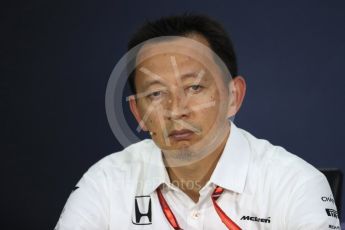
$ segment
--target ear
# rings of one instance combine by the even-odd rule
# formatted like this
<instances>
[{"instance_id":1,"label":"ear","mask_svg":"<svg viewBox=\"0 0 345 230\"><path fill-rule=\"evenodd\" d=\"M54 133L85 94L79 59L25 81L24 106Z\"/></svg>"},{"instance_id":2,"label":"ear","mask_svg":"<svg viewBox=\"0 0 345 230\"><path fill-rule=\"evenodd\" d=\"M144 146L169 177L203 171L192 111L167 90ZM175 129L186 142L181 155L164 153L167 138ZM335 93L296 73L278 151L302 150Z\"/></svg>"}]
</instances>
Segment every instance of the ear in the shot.
<instances>
[{"instance_id":1,"label":"ear","mask_svg":"<svg viewBox=\"0 0 345 230\"><path fill-rule=\"evenodd\" d=\"M246 84L245 79L241 76L236 76L235 78L231 79L228 86L229 92L229 96L228 113L228 117L231 117L235 115L239 110L243 102L246 91Z\"/></svg>"},{"instance_id":2,"label":"ear","mask_svg":"<svg viewBox=\"0 0 345 230\"><path fill-rule=\"evenodd\" d=\"M142 119L140 114L139 111L138 107L137 102L134 95L130 95L132 96L129 96L129 103L130 109L136 120L138 122L140 126L143 131L148 131L148 130Z\"/></svg>"}]
</instances>

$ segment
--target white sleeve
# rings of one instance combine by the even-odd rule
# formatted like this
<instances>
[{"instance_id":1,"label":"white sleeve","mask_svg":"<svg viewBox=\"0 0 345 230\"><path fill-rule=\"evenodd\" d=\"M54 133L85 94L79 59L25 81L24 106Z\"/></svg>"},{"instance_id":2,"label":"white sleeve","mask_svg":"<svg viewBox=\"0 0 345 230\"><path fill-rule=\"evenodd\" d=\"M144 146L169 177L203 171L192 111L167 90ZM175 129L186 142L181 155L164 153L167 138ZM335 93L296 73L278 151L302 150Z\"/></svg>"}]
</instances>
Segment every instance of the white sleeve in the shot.
<instances>
[{"instance_id":1,"label":"white sleeve","mask_svg":"<svg viewBox=\"0 0 345 230\"><path fill-rule=\"evenodd\" d=\"M340 229L340 225L334 199L328 182L324 175L320 173L321 174L308 180L291 194L291 198L287 205L288 209L287 209L285 222L287 227L286 229L293 230L315 230Z\"/></svg>"},{"instance_id":2,"label":"white sleeve","mask_svg":"<svg viewBox=\"0 0 345 230\"><path fill-rule=\"evenodd\" d=\"M78 183L75 189L69 197L62 212L59 220L54 230L91 230L108 229L108 206L109 206L107 190L106 178L103 171L97 167L93 166L86 172Z\"/></svg>"}]
</instances>

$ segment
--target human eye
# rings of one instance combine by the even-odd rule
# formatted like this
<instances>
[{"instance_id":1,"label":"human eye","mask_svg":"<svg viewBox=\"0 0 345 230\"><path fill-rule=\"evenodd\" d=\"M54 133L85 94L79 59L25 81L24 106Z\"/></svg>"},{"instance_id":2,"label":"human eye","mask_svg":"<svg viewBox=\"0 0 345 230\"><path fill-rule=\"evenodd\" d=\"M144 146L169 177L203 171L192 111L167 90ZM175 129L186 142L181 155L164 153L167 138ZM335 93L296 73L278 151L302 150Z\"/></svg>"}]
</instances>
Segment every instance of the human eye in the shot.
<instances>
[{"instance_id":1,"label":"human eye","mask_svg":"<svg viewBox=\"0 0 345 230\"><path fill-rule=\"evenodd\" d=\"M150 92L147 96L150 100L157 100L163 97L163 93L164 95L163 91L159 90L154 91Z\"/></svg>"},{"instance_id":2,"label":"human eye","mask_svg":"<svg viewBox=\"0 0 345 230\"><path fill-rule=\"evenodd\" d=\"M192 85L187 88L188 92L193 93L197 93L201 91L204 87L203 86L198 84L193 84L195 85Z\"/></svg>"}]
</instances>

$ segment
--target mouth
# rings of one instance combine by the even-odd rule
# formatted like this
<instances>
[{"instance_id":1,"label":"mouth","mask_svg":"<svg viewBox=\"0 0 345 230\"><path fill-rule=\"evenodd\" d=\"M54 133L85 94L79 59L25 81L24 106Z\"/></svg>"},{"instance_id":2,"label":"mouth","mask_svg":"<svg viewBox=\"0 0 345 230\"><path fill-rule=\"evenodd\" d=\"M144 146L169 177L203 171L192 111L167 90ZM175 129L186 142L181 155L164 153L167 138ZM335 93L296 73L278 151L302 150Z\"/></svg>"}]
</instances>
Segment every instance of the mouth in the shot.
<instances>
[{"instance_id":1,"label":"mouth","mask_svg":"<svg viewBox=\"0 0 345 230\"><path fill-rule=\"evenodd\" d=\"M190 130L186 129L181 129L183 130L173 130L173 131L169 133L169 137L174 140L176 141L187 140L191 139L194 134L194 132Z\"/></svg>"}]
</instances>

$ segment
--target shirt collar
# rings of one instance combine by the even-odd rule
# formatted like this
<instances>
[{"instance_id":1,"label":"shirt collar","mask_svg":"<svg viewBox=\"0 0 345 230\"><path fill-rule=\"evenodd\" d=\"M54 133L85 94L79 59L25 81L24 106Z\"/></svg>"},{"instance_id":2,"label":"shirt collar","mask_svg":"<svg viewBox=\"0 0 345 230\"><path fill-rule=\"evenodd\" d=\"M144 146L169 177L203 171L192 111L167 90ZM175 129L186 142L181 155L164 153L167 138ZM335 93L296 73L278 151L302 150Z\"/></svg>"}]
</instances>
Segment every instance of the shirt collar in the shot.
<instances>
[{"instance_id":1,"label":"shirt collar","mask_svg":"<svg viewBox=\"0 0 345 230\"><path fill-rule=\"evenodd\" d=\"M241 194L244 190L245 185L249 166L250 156L250 150L248 142L240 130L235 124L231 122L231 128L230 133L222 154L216 166L209 181L221 187Z\"/></svg>"},{"instance_id":2,"label":"shirt collar","mask_svg":"<svg viewBox=\"0 0 345 230\"><path fill-rule=\"evenodd\" d=\"M248 143L238 127L230 121L231 122L230 133L222 154L210 178L210 182L228 190L231 190L238 193L242 193L244 189L249 165L249 161L250 151ZM143 188L144 194L150 194L156 190L161 184L167 184L170 188L170 180L162 158L162 153L158 146L152 141L152 145L150 149L149 157L144 161L146 162L144 175Z\"/></svg>"},{"instance_id":3,"label":"shirt collar","mask_svg":"<svg viewBox=\"0 0 345 230\"><path fill-rule=\"evenodd\" d=\"M146 169L143 176L144 179L143 184L143 190L144 194L150 194L156 190L159 185L164 184L170 185L170 179L164 164L161 151L157 145L151 140L152 146L151 144L150 150L149 157L149 158L146 162L145 160L145 164L144 168Z\"/></svg>"}]
</instances>

